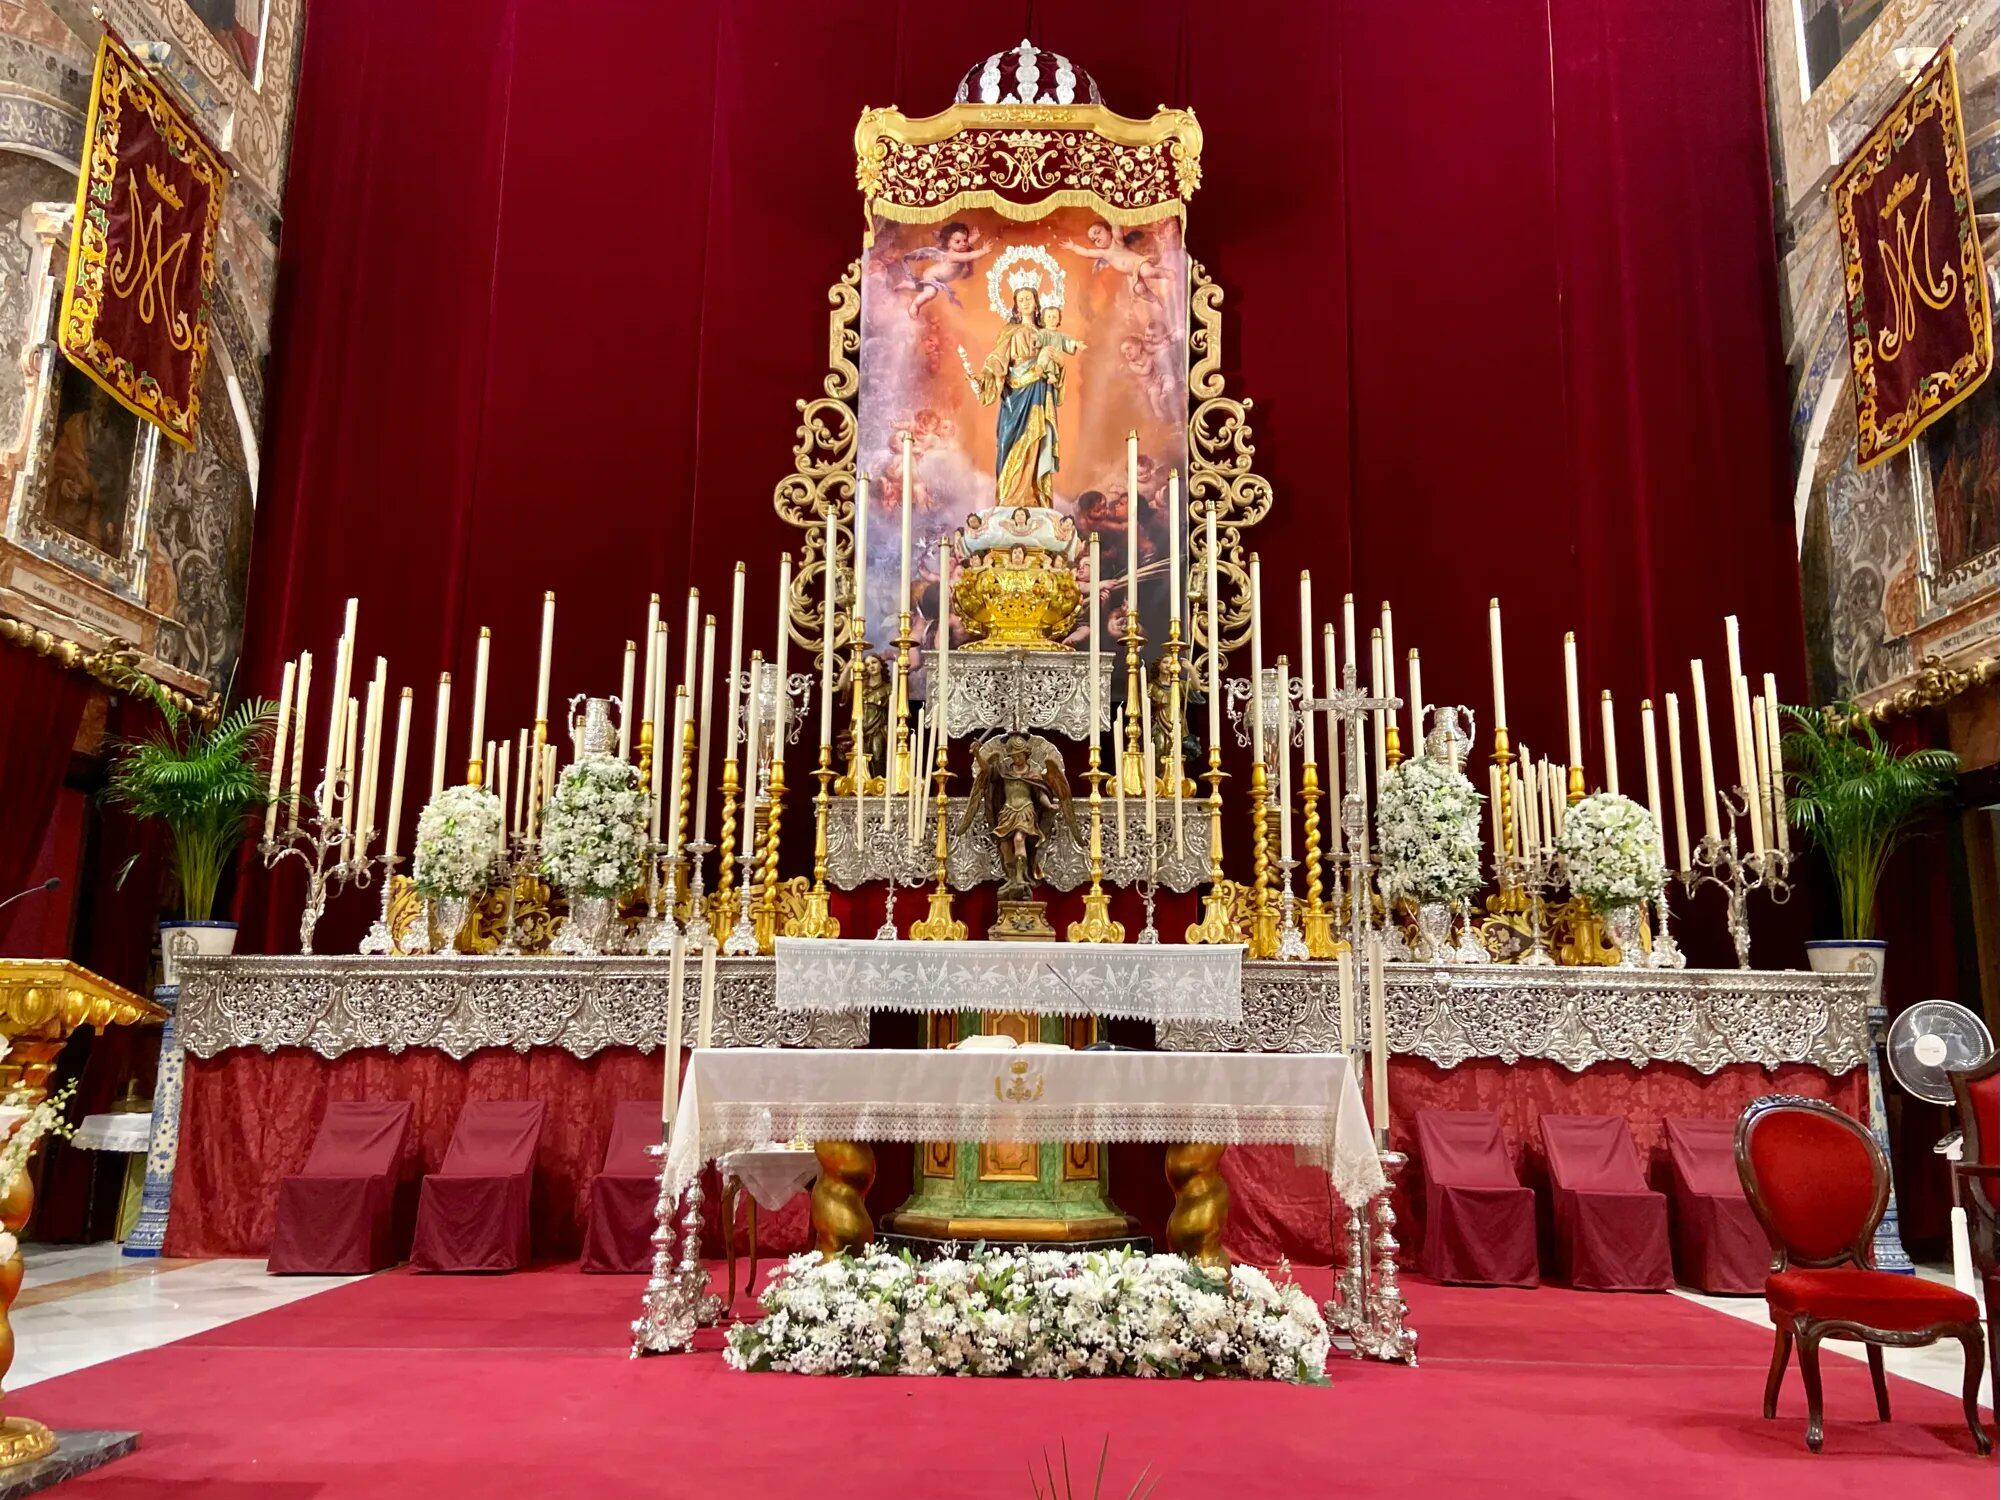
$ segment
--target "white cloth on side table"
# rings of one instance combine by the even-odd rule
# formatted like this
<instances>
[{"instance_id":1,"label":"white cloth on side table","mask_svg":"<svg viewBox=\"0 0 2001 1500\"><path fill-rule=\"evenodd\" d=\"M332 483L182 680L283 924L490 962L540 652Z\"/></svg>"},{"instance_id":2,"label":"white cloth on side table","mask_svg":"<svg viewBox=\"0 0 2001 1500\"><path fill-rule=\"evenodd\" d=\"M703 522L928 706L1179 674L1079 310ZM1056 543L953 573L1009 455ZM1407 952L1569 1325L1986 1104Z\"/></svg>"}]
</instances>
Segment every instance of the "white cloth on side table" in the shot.
<instances>
[{"instance_id":1,"label":"white cloth on side table","mask_svg":"<svg viewBox=\"0 0 2001 1500\"><path fill-rule=\"evenodd\" d=\"M886 1011L926 1014L1000 1009L1013 1013L1183 1022L1236 1022L1242 1019L1242 947L1237 945L1160 945L982 941L934 942L779 938L774 946L777 1002L780 1011L834 1013Z\"/></svg>"},{"instance_id":2,"label":"white cloth on side table","mask_svg":"<svg viewBox=\"0 0 2001 1500\"><path fill-rule=\"evenodd\" d=\"M1300 1162L1326 1170L1342 1202L1359 1207L1387 1185L1352 1070L1344 1055L1029 1051L790 1049L695 1049L689 1058L666 1162L667 1186L676 1196L707 1162L772 1141L796 1139L916 1142L921 1140L1142 1142L1292 1145Z\"/></svg>"},{"instance_id":3,"label":"white cloth on side table","mask_svg":"<svg viewBox=\"0 0 2001 1500\"><path fill-rule=\"evenodd\" d=\"M819 1174L818 1159L814 1150L773 1143L731 1152L721 1158L719 1169L725 1185L734 1180L766 1212L778 1212L798 1193L809 1187Z\"/></svg>"},{"instance_id":4,"label":"white cloth on side table","mask_svg":"<svg viewBox=\"0 0 2001 1500\"><path fill-rule=\"evenodd\" d=\"M126 1153L145 1153L149 1148L152 1117L150 1112L107 1112L85 1115L71 1139L71 1144L79 1148Z\"/></svg>"}]
</instances>

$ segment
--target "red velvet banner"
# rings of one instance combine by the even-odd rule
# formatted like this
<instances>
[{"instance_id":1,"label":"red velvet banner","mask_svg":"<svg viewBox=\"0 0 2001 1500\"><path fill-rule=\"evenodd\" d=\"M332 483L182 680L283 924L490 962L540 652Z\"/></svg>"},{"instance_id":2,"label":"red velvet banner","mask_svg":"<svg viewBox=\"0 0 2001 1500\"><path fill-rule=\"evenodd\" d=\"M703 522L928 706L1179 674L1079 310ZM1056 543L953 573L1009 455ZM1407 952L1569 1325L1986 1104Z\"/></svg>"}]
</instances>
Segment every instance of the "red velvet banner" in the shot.
<instances>
[{"instance_id":1,"label":"red velvet banner","mask_svg":"<svg viewBox=\"0 0 2001 1500\"><path fill-rule=\"evenodd\" d=\"M61 352L114 397L183 447L195 446L200 388L209 335L208 303L228 169L171 98L114 34L105 32L98 53L59 334Z\"/></svg>"},{"instance_id":2,"label":"red velvet banner","mask_svg":"<svg viewBox=\"0 0 2001 1500\"><path fill-rule=\"evenodd\" d=\"M1993 339L1987 277L1975 220L1954 54L1949 44L1933 59L1840 169L1831 186L1842 257L1856 395L1859 467L1866 468L1893 455L1977 388L1993 366Z\"/></svg>"}]
</instances>

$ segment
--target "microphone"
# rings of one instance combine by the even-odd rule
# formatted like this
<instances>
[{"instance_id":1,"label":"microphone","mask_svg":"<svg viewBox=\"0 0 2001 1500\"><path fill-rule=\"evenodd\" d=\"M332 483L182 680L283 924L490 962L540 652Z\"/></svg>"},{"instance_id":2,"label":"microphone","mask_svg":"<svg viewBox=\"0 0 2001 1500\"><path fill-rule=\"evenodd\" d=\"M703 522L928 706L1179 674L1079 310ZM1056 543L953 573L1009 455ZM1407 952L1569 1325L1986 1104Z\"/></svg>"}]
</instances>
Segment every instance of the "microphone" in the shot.
<instances>
[{"instance_id":1,"label":"microphone","mask_svg":"<svg viewBox=\"0 0 2001 1500\"><path fill-rule=\"evenodd\" d=\"M25 897L40 893L52 892L60 888L62 883L59 877L51 876L45 881L18 892L0 901L0 911Z\"/></svg>"}]
</instances>

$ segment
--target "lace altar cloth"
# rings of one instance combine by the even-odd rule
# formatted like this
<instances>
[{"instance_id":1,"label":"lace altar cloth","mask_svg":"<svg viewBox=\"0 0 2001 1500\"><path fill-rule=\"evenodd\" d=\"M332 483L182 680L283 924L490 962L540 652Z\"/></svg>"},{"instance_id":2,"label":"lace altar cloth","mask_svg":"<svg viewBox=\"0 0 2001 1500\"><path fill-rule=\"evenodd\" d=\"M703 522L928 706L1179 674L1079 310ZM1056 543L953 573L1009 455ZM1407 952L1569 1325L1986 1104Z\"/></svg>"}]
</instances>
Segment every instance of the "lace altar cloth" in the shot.
<instances>
[{"instance_id":1,"label":"lace altar cloth","mask_svg":"<svg viewBox=\"0 0 2001 1500\"><path fill-rule=\"evenodd\" d=\"M698 1049L690 1055L666 1162L667 1189L677 1196L707 1162L778 1139L1019 1142L1072 1141L1291 1145L1299 1162L1325 1171L1343 1202L1359 1208L1387 1186L1352 1069L1342 1055L1043 1051Z\"/></svg>"},{"instance_id":2,"label":"lace altar cloth","mask_svg":"<svg viewBox=\"0 0 2001 1500\"><path fill-rule=\"evenodd\" d=\"M1235 1023L1243 1017L1242 947L987 941L936 942L780 939L775 944L777 1005L781 1012L839 1014L891 1011L925 1014L1001 1009L1026 1014L1147 1020L1159 1023L1190 1022Z\"/></svg>"}]
</instances>

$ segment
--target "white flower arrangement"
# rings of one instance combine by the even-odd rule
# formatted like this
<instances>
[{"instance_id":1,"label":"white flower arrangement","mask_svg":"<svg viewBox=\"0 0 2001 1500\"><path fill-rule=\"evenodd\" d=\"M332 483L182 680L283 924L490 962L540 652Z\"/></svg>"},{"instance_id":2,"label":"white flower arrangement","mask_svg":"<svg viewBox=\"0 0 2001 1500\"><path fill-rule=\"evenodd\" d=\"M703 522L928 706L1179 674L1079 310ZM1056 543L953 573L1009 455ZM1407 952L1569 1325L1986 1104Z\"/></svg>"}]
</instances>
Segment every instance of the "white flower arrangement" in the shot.
<instances>
[{"instance_id":1,"label":"white flower arrangement","mask_svg":"<svg viewBox=\"0 0 2001 1500\"><path fill-rule=\"evenodd\" d=\"M425 806L418 820L414 854L413 876L418 892L428 898L473 896L490 886L500 859L504 811L498 797L486 788L462 785L444 788Z\"/></svg>"},{"instance_id":2,"label":"white flower arrangement","mask_svg":"<svg viewBox=\"0 0 2001 1500\"><path fill-rule=\"evenodd\" d=\"M1179 1256L1113 1252L1005 1251L976 1247L967 1257L920 1261L872 1247L866 1254L822 1261L816 1252L793 1256L775 1272L760 1304L767 1316L729 1330L726 1362L742 1370L832 1374L1202 1377L1219 1376L1324 1384L1330 1337L1320 1311L1299 1285L1244 1265L1210 1271Z\"/></svg>"},{"instance_id":3,"label":"white flower arrangement","mask_svg":"<svg viewBox=\"0 0 2001 1500\"><path fill-rule=\"evenodd\" d=\"M542 874L572 896L615 898L637 887L642 873L646 846L644 807L635 767L610 754L586 752L564 771L544 810L541 839Z\"/></svg>"},{"instance_id":4,"label":"white flower arrangement","mask_svg":"<svg viewBox=\"0 0 2001 1500\"><path fill-rule=\"evenodd\" d=\"M77 1080L73 1079L28 1109L0 1145L0 1192L4 1192L19 1174L25 1171L33 1150L44 1135L67 1138L74 1134L74 1128L64 1114L65 1107L76 1090ZM16 1094L10 1094L6 1102L9 1107L18 1108L26 1103ZM11 1255L0 1252L0 1265L11 1259Z\"/></svg>"},{"instance_id":5,"label":"white flower arrangement","mask_svg":"<svg viewBox=\"0 0 2001 1500\"><path fill-rule=\"evenodd\" d=\"M1385 898L1432 902L1455 902L1478 890L1482 878L1481 807L1485 800L1463 773L1425 754L1401 763L1386 780L1377 805L1377 841L1382 870L1381 885Z\"/></svg>"},{"instance_id":6,"label":"white flower arrangement","mask_svg":"<svg viewBox=\"0 0 2001 1500\"><path fill-rule=\"evenodd\" d=\"M1652 900L1664 886L1665 871L1660 858L1656 822L1646 808L1623 795L1601 792L1586 797L1568 810L1558 843L1571 889L1587 898L1602 912Z\"/></svg>"}]
</instances>

